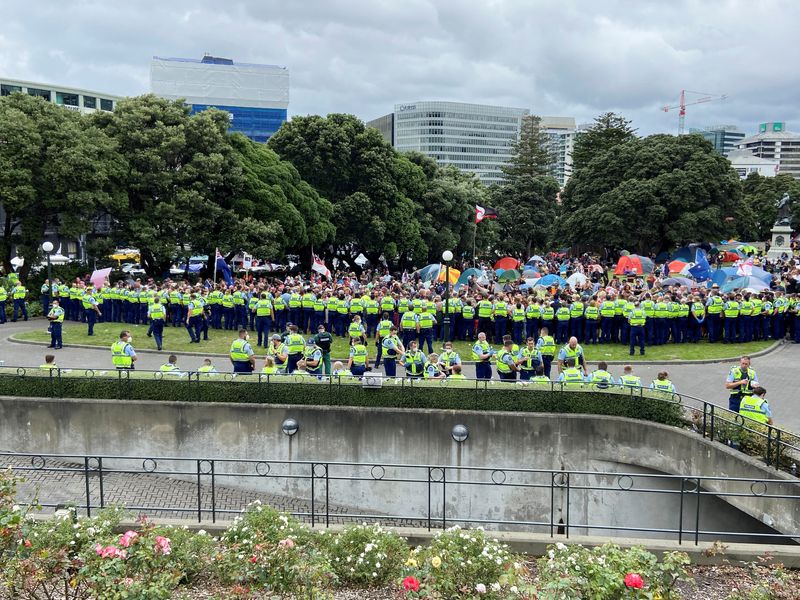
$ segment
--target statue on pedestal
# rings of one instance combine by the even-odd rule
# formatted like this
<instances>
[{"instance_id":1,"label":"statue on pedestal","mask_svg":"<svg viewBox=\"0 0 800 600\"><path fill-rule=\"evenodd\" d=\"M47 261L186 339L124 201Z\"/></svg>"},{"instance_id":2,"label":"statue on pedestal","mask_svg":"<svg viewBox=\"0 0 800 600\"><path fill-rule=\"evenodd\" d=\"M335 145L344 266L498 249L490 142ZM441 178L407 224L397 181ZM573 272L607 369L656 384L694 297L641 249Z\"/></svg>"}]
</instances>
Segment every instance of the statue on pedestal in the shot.
<instances>
[{"instance_id":1,"label":"statue on pedestal","mask_svg":"<svg viewBox=\"0 0 800 600\"><path fill-rule=\"evenodd\" d=\"M788 193L784 193L781 199L777 201L778 214L774 226L790 226L792 217L791 212L791 200Z\"/></svg>"}]
</instances>

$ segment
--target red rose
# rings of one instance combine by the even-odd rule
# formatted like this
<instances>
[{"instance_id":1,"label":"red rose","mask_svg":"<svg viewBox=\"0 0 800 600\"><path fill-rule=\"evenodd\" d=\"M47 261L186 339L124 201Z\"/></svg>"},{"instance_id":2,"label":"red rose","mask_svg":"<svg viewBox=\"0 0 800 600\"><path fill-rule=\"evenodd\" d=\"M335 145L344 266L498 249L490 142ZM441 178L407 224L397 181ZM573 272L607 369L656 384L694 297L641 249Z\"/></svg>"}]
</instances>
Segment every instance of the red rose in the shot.
<instances>
[{"instance_id":1,"label":"red rose","mask_svg":"<svg viewBox=\"0 0 800 600\"><path fill-rule=\"evenodd\" d=\"M254 555L250 557L249 560L252 563L256 563L258 559L256 559L258 558Z\"/></svg>"},{"instance_id":2,"label":"red rose","mask_svg":"<svg viewBox=\"0 0 800 600\"><path fill-rule=\"evenodd\" d=\"M27 539L25 539L23 543L23 544L26 548L30 548L32 545L31 541Z\"/></svg>"},{"instance_id":3,"label":"red rose","mask_svg":"<svg viewBox=\"0 0 800 600\"><path fill-rule=\"evenodd\" d=\"M404 590L416 592L419 591L420 586L420 582L412 576L408 576L404 578L402 583Z\"/></svg>"},{"instance_id":4,"label":"red rose","mask_svg":"<svg viewBox=\"0 0 800 600\"><path fill-rule=\"evenodd\" d=\"M640 589L644 587L644 580L639 574L635 573L628 573L624 579L624 583L627 587Z\"/></svg>"}]
</instances>

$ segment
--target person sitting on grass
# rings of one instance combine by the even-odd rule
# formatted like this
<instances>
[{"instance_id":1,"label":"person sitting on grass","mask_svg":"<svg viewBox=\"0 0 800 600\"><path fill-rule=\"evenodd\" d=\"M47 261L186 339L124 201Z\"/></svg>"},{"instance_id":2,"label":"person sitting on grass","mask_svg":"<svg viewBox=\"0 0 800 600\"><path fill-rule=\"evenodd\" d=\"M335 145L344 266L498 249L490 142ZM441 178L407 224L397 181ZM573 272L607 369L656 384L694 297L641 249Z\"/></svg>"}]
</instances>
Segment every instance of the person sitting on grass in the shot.
<instances>
[{"instance_id":1,"label":"person sitting on grass","mask_svg":"<svg viewBox=\"0 0 800 600\"><path fill-rule=\"evenodd\" d=\"M275 364L275 360L273 356L267 355L264 360L264 365L261 371L263 374L272 375L278 374L278 370Z\"/></svg>"},{"instance_id":2,"label":"person sitting on grass","mask_svg":"<svg viewBox=\"0 0 800 600\"><path fill-rule=\"evenodd\" d=\"M343 363L340 361L335 361L333 365L333 369L332 373L333 377L339 378L344 377L351 377L352 375L351 371L345 368Z\"/></svg>"},{"instance_id":3,"label":"person sitting on grass","mask_svg":"<svg viewBox=\"0 0 800 600\"><path fill-rule=\"evenodd\" d=\"M168 357L168 363L162 365L159 369L161 373L166 374L180 375L181 373L179 368L176 363L177 363L177 356L173 354Z\"/></svg>"},{"instance_id":4,"label":"person sitting on grass","mask_svg":"<svg viewBox=\"0 0 800 600\"><path fill-rule=\"evenodd\" d=\"M439 362L439 356L435 353L430 353L424 365L424 379L432 379L436 380L445 378L445 374L440 367Z\"/></svg>"},{"instance_id":5,"label":"person sitting on grass","mask_svg":"<svg viewBox=\"0 0 800 600\"><path fill-rule=\"evenodd\" d=\"M649 389L666 393L676 393L676 389L674 385L668 378L668 373L665 371L659 372L657 378L650 384Z\"/></svg>"},{"instance_id":6,"label":"person sitting on grass","mask_svg":"<svg viewBox=\"0 0 800 600\"><path fill-rule=\"evenodd\" d=\"M302 378L305 378L311 375L307 370L307 364L304 358L297 361L296 369L292 373L292 375L298 376Z\"/></svg>"},{"instance_id":7,"label":"person sitting on grass","mask_svg":"<svg viewBox=\"0 0 800 600\"><path fill-rule=\"evenodd\" d=\"M456 363L451 366L451 374L446 378L451 379L459 379L463 380L465 377L462 372L462 366L460 363Z\"/></svg>"},{"instance_id":8,"label":"person sitting on grass","mask_svg":"<svg viewBox=\"0 0 800 600\"><path fill-rule=\"evenodd\" d=\"M212 362L211 358L205 358L202 365L198 369L198 373L213 374L218 373L218 371Z\"/></svg>"}]
</instances>

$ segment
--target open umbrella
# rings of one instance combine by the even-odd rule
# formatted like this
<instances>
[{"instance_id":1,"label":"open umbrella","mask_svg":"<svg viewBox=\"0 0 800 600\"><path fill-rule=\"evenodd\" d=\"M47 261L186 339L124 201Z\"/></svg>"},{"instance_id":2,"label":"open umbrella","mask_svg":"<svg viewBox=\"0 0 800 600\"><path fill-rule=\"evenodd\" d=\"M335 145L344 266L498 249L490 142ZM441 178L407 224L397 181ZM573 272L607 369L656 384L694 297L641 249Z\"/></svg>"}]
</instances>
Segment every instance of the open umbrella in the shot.
<instances>
[{"instance_id":1,"label":"open umbrella","mask_svg":"<svg viewBox=\"0 0 800 600\"><path fill-rule=\"evenodd\" d=\"M753 277L739 277L729 281L720 287L722 293L726 293L746 288L755 291L759 291L769 289L769 286L760 279Z\"/></svg>"},{"instance_id":2,"label":"open umbrella","mask_svg":"<svg viewBox=\"0 0 800 600\"><path fill-rule=\"evenodd\" d=\"M519 271L515 269L509 269L504 271L497 279L498 282L513 282L518 280L522 277Z\"/></svg>"},{"instance_id":3,"label":"open umbrella","mask_svg":"<svg viewBox=\"0 0 800 600\"><path fill-rule=\"evenodd\" d=\"M454 287L454 291L457 291L461 286L466 285L470 277L474 277L477 282L485 283L485 274L483 270L475 268L470 268L463 271L460 275Z\"/></svg>"},{"instance_id":4,"label":"open umbrella","mask_svg":"<svg viewBox=\"0 0 800 600\"><path fill-rule=\"evenodd\" d=\"M541 286L548 287L554 285L558 285L559 287L563 287L567 285L567 281L563 278L556 275L551 274L543 277L538 280L536 284L537 286Z\"/></svg>"},{"instance_id":5,"label":"open umbrella","mask_svg":"<svg viewBox=\"0 0 800 600\"><path fill-rule=\"evenodd\" d=\"M674 260L667 264L670 273L679 273L686 267L687 263L686 261Z\"/></svg>"},{"instance_id":6,"label":"open umbrella","mask_svg":"<svg viewBox=\"0 0 800 600\"><path fill-rule=\"evenodd\" d=\"M495 270L501 269L505 270L512 269L516 269L520 264L519 260L511 257L504 257L497 261L494 266Z\"/></svg>"},{"instance_id":7,"label":"open umbrella","mask_svg":"<svg viewBox=\"0 0 800 600\"><path fill-rule=\"evenodd\" d=\"M444 282L449 270L449 283L454 286L458 281L461 274L461 271L452 267L448 269L442 268L438 275L438 281Z\"/></svg>"},{"instance_id":8,"label":"open umbrella","mask_svg":"<svg viewBox=\"0 0 800 600\"><path fill-rule=\"evenodd\" d=\"M542 257L538 255L533 255L535 256L530 257L526 263L526 265L533 265L537 263L544 263L545 261Z\"/></svg>"},{"instance_id":9,"label":"open umbrella","mask_svg":"<svg viewBox=\"0 0 800 600\"><path fill-rule=\"evenodd\" d=\"M575 272L566 279L567 284L568 284L572 287L576 287L587 282L587 278L584 274Z\"/></svg>"},{"instance_id":10,"label":"open umbrella","mask_svg":"<svg viewBox=\"0 0 800 600\"><path fill-rule=\"evenodd\" d=\"M696 286L696 282L684 277L671 277L667 278L661 281L662 286L676 285L680 285L685 286L690 288Z\"/></svg>"},{"instance_id":11,"label":"open umbrella","mask_svg":"<svg viewBox=\"0 0 800 600\"><path fill-rule=\"evenodd\" d=\"M430 264L420 270L419 273L420 277L423 282L435 280L439 276L439 272L441 269L441 264Z\"/></svg>"}]
</instances>

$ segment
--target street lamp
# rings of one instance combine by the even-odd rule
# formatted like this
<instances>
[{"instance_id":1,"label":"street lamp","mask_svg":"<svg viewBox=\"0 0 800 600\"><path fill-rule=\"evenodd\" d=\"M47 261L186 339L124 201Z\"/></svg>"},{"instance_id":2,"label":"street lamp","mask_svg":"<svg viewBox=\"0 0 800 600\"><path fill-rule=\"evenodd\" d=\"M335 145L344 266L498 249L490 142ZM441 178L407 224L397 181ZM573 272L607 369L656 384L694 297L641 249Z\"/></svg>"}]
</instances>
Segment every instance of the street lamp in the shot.
<instances>
[{"instance_id":1,"label":"street lamp","mask_svg":"<svg viewBox=\"0 0 800 600\"><path fill-rule=\"evenodd\" d=\"M446 273L445 274L445 308L443 322L443 337L445 342L450 341L450 328L451 324L450 320L449 303L450 290L449 275L449 264L453 259L453 253L449 250L445 250L442 254L442 259L445 264Z\"/></svg>"},{"instance_id":2,"label":"street lamp","mask_svg":"<svg viewBox=\"0 0 800 600\"><path fill-rule=\"evenodd\" d=\"M48 285L52 286L51 266L51 262L50 255L53 251L54 247L53 243L49 241L44 241L41 246L46 255L47 263Z\"/></svg>"}]
</instances>

